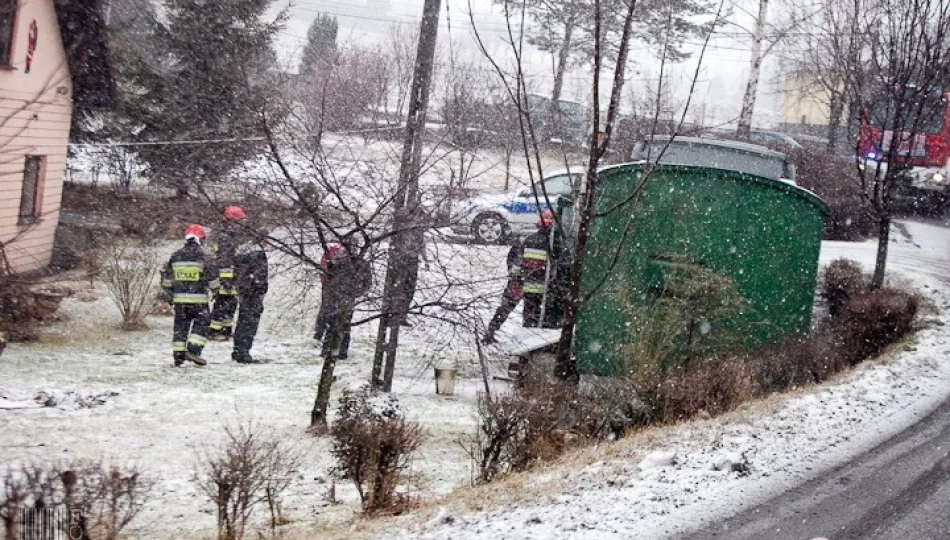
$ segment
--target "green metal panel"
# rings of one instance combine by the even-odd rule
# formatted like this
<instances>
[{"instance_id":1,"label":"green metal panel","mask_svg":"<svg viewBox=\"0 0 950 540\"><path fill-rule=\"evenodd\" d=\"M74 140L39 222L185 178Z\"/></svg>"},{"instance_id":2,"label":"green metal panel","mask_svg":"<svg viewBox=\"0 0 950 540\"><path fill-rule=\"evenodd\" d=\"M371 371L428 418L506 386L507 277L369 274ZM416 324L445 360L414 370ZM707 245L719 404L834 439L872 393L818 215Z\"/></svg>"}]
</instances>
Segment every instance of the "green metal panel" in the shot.
<instances>
[{"instance_id":1,"label":"green metal panel","mask_svg":"<svg viewBox=\"0 0 950 540\"><path fill-rule=\"evenodd\" d=\"M601 171L596 194L596 211L602 215L592 222L586 255L582 291L598 290L578 315L575 349L581 371L609 375L619 357L627 353L638 338L637 331L631 328L631 317L651 304L651 292L681 266L678 261L730 278L746 302L735 320L708 321L713 329L726 325L746 329L744 343L750 347L809 330L826 205L809 192L783 182L717 169L667 165L656 168L644 185L639 197L632 198L642 171L640 164L628 164Z\"/></svg>"}]
</instances>

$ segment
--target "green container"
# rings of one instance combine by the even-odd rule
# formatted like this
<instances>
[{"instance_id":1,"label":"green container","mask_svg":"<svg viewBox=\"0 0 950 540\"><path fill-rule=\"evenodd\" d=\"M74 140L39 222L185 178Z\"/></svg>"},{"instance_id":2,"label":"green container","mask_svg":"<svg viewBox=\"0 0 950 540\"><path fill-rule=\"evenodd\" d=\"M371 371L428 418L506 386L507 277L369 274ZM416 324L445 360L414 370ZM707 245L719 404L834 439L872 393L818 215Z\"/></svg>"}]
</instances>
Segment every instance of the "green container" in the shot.
<instances>
[{"instance_id":1,"label":"green container","mask_svg":"<svg viewBox=\"0 0 950 540\"><path fill-rule=\"evenodd\" d=\"M725 300L702 313L720 317L689 322L688 338L682 336L670 347L681 352L686 341L700 343L709 335L740 336L742 346L753 347L810 329L824 219L828 212L827 205L812 193L785 182L720 169L668 165L657 167L645 183L640 196L631 199L643 169L640 164L627 164L600 171L596 192L596 213L605 214L592 220L581 291L597 291L579 314L576 330L575 352L581 372L609 375L628 368L631 351L661 339L656 306L680 301L671 284L683 276L699 277L695 284L724 283L743 300L739 304Z\"/></svg>"}]
</instances>

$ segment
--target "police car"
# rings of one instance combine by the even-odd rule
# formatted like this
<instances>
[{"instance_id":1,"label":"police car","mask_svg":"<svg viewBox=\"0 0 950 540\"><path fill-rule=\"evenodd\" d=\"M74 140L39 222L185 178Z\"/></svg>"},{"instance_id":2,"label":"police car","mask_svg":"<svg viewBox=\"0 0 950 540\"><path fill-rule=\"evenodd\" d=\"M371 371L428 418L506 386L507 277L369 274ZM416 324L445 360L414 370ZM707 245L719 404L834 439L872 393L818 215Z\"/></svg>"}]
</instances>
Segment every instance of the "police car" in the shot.
<instances>
[{"instance_id":1,"label":"police car","mask_svg":"<svg viewBox=\"0 0 950 540\"><path fill-rule=\"evenodd\" d=\"M535 229L540 212L549 208L548 200L553 207L560 195L570 195L579 186L583 173L579 170L550 175L543 180L544 190L542 191L540 184L536 186L537 194L529 187L515 191L486 194L461 201L457 204L452 228L460 234L471 234L477 242L491 244L504 242L514 236L522 236L532 233ZM547 193L547 202L543 195Z\"/></svg>"}]
</instances>

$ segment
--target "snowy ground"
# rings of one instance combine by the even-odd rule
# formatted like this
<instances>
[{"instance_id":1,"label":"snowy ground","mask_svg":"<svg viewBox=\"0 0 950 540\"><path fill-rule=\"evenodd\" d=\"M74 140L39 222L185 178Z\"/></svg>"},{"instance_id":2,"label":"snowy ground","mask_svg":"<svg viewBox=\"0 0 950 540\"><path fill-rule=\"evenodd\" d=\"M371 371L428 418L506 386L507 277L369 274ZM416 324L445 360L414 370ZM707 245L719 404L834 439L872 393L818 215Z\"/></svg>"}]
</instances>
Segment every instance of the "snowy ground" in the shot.
<instances>
[{"instance_id":1,"label":"snowy ground","mask_svg":"<svg viewBox=\"0 0 950 540\"><path fill-rule=\"evenodd\" d=\"M823 385L751 403L719 419L693 421L655 429L569 457L565 463L513 478L503 485L451 497L417 515L365 527L358 535L383 538L524 539L559 538L586 539L654 539L669 538L704 527L806 480L891 437L950 397L950 341L946 308L950 306L950 230L908 222L905 233L894 238L889 263L892 277L918 286L941 312L927 316L931 323L912 342L899 345L889 353ZM823 245L822 264L843 256L872 267L875 244L831 243Z\"/></svg>"},{"instance_id":2,"label":"snowy ground","mask_svg":"<svg viewBox=\"0 0 950 540\"><path fill-rule=\"evenodd\" d=\"M338 525L355 511L357 495L347 482L337 483L336 496L345 504L333 505L324 499L331 481L327 440L304 435L321 365L309 337L316 304L297 298L289 276L283 276L268 297L264 324L255 352L272 363L256 366L233 365L226 344L212 343L207 350L209 368L170 368L170 318L150 318L151 331L131 333L116 331L118 316L100 285L96 301L67 298L62 309L69 321L49 328L40 344L11 344L0 360L0 403L23 403L42 390L104 395L104 404L82 409L70 398L60 407L0 409L0 463L94 457L138 464L158 482L145 511L133 526L135 538L212 538L214 511L189 480L203 453L222 441L222 426L252 419L307 456L286 504L291 529L311 538L338 537ZM658 538L687 529L800 481L899 430L950 394L949 344L944 327L934 326L919 333L918 342L881 361L867 364L831 384L753 404L723 418L658 429L569 457L570 464L546 469L473 492L465 490L449 496L440 515L438 505L395 521L359 522L363 530L352 534L389 537L397 530L406 538L631 538ZM434 497L470 483L470 463L458 440L474 431L474 403L481 386L470 347L443 348L439 343L446 330L428 321L408 330L408 344L398 368L394 390L411 417L423 425L430 436L414 466L421 493ZM950 233L936 227L908 224L908 233L894 242L890 270L922 288L942 308L950 300L944 279L950 275ZM504 248L439 245L459 276L504 276ZM339 365L337 389L367 378L374 327L357 328L350 357ZM446 363L460 366L463 376L451 398L435 396L431 366ZM871 265L874 245L827 243L822 262L844 255ZM744 455L752 473L743 477L721 470ZM487 291L500 291L501 282L484 284Z\"/></svg>"},{"instance_id":3,"label":"snowy ground","mask_svg":"<svg viewBox=\"0 0 950 540\"><path fill-rule=\"evenodd\" d=\"M223 426L254 420L305 455L305 466L291 490L286 509L294 525L339 522L356 510L357 494L347 482L336 485L336 498L346 504L332 505L324 499L330 485L328 442L305 434L322 364L311 337L318 298L301 297L296 275L281 271L279 262L272 260L272 271L277 270L265 303L265 316L253 353L270 363L244 367L230 361L230 344L211 342L205 352L209 367L171 368L171 318L151 317L149 331L128 333L117 330L119 316L101 283L91 295L86 282L78 280L60 283L81 292L65 300L60 311L68 320L44 329L43 339L37 344L10 344L0 361L0 463L96 458L139 464L157 483L146 510L135 523L135 537L164 538L212 537L215 524L212 506L198 493L190 479L202 455L223 440ZM414 328L404 329L394 388L404 409L430 433L413 469L419 476L418 490L427 494L443 494L469 482L471 472L464 449L455 441L474 432L474 406L481 383L471 342L448 347L452 330L433 321L413 318ZM476 282L486 296L496 297L504 286L506 247L439 245L430 248L440 261L419 283L439 282L447 273L460 281ZM349 358L338 363L336 390L368 379L375 325L356 328ZM432 366L445 364L458 367L462 375L453 397L435 396ZM32 400L40 390L64 399L57 407L38 407ZM80 406L87 396L105 395L89 409ZM496 354L489 365L502 374L505 362ZM178 245L166 244L163 257ZM508 329L516 326L517 314L512 316ZM491 315L488 311L477 313L485 321ZM499 391L508 383L494 381ZM335 391L330 406L337 406Z\"/></svg>"}]
</instances>

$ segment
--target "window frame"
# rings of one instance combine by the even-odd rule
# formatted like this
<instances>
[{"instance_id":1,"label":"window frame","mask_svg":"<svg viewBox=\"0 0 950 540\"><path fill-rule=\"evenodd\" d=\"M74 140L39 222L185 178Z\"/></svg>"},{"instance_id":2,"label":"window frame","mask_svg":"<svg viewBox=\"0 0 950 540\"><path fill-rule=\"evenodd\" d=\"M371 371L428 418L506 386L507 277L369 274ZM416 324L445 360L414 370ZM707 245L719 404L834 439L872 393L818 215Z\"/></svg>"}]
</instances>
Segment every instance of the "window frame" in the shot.
<instances>
[{"instance_id":1,"label":"window frame","mask_svg":"<svg viewBox=\"0 0 950 540\"><path fill-rule=\"evenodd\" d=\"M11 21L8 35L4 36L0 32L0 41L7 40L8 42L6 58L4 58L0 54L0 70L7 70L14 69L13 67L16 39L18 18L20 7L20 0L0 0L0 4L4 1L10 1L12 4ZM2 5L0 5L0 12L2 10Z\"/></svg>"},{"instance_id":2,"label":"window frame","mask_svg":"<svg viewBox=\"0 0 950 540\"><path fill-rule=\"evenodd\" d=\"M19 206L18 211L18 225L29 225L40 221L42 214L42 204L44 192L47 156L33 155L26 155L24 158L24 166ZM25 200L28 190L28 176L31 171L31 163L36 163L32 170L35 170L35 181L32 186L32 200L31 208L26 212L24 208Z\"/></svg>"}]
</instances>

